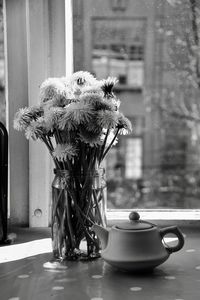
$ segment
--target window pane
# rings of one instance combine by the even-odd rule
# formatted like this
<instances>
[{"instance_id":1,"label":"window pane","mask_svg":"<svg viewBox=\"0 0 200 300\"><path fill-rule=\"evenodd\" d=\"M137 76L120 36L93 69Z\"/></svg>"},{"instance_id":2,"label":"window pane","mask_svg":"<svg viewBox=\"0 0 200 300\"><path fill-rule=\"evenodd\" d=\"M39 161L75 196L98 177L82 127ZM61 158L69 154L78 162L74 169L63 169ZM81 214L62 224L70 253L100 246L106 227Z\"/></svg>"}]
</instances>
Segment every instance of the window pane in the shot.
<instances>
[{"instance_id":1,"label":"window pane","mask_svg":"<svg viewBox=\"0 0 200 300\"><path fill-rule=\"evenodd\" d=\"M143 86L144 74L144 62L140 60L133 60L135 61L130 61L128 67L128 84L135 87L139 87Z\"/></svg>"},{"instance_id":2,"label":"window pane","mask_svg":"<svg viewBox=\"0 0 200 300\"><path fill-rule=\"evenodd\" d=\"M115 89L116 96L121 100L121 111L132 121L133 127L132 135L120 137L117 145L113 147L107 157L106 165L108 205L109 208L145 208L200 209L200 100L200 58L199 54L200 44L200 1L182 0L168 0L164 1L156 0L113 1L91 0L80 1L75 0L77 10L75 14L77 18L74 28L75 47L79 63L75 63L75 70L85 69L92 72L100 79L110 76L116 76L119 82Z\"/></svg>"},{"instance_id":3,"label":"window pane","mask_svg":"<svg viewBox=\"0 0 200 300\"><path fill-rule=\"evenodd\" d=\"M125 163L125 178L130 179L140 179L142 176L142 139L140 138L127 138L126 143Z\"/></svg>"}]
</instances>

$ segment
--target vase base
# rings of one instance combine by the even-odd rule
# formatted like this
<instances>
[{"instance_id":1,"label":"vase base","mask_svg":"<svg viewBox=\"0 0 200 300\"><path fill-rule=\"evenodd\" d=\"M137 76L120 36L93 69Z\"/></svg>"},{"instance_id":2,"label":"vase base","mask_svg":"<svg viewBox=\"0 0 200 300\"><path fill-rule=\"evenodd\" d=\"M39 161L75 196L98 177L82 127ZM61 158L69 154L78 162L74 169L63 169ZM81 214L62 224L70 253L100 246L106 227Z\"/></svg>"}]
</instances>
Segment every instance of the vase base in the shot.
<instances>
[{"instance_id":1,"label":"vase base","mask_svg":"<svg viewBox=\"0 0 200 300\"><path fill-rule=\"evenodd\" d=\"M101 257L100 253L92 253L88 255L89 254L83 253L82 254L79 259L81 261L88 261L97 259Z\"/></svg>"},{"instance_id":2,"label":"vase base","mask_svg":"<svg viewBox=\"0 0 200 300\"><path fill-rule=\"evenodd\" d=\"M87 261L96 259L101 257L100 253L98 252L93 252L88 254L87 251L82 250L78 249L74 249L73 251L69 252L62 257L58 257L58 256L53 254L53 259L52 263L56 265L56 263L70 261Z\"/></svg>"},{"instance_id":3,"label":"vase base","mask_svg":"<svg viewBox=\"0 0 200 300\"><path fill-rule=\"evenodd\" d=\"M50 270L59 270L63 271L67 269L68 268L65 263L66 262L56 259L52 259L52 260L45 263L43 265L44 268Z\"/></svg>"}]
</instances>

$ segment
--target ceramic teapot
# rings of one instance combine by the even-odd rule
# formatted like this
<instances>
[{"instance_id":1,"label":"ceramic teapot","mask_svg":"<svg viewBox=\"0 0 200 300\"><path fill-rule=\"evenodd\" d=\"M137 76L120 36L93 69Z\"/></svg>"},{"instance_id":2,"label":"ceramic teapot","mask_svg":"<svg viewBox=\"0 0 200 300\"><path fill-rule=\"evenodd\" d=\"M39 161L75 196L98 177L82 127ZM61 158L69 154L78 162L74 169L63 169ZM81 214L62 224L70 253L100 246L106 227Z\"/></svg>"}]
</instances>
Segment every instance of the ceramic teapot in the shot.
<instances>
[{"instance_id":1,"label":"ceramic teapot","mask_svg":"<svg viewBox=\"0 0 200 300\"><path fill-rule=\"evenodd\" d=\"M166 261L171 253L179 251L184 246L184 238L181 232L176 226L172 226L164 228L158 228L155 224L145 221L140 220L140 215L136 212L131 212L129 216L129 221L112 226L111 229L107 229L95 224L92 229L100 239L102 248L101 255L104 260L111 265L120 269L131 271L138 271L151 270ZM165 235L170 233L174 234L178 239L176 246L170 246L165 244L164 239Z\"/></svg>"}]
</instances>

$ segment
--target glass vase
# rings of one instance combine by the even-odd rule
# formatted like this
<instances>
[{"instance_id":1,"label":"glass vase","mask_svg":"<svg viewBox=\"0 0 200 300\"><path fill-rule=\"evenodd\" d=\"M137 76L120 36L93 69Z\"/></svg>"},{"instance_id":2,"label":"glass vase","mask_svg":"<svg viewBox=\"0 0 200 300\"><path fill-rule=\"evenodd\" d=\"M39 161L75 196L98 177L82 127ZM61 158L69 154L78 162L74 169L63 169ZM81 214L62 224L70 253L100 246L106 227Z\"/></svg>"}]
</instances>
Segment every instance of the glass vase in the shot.
<instances>
[{"instance_id":1,"label":"glass vase","mask_svg":"<svg viewBox=\"0 0 200 300\"><path fill-rule=\"evenodd\" d=\"M106 201L106 191L105 170L103 169L95 170L87 174L75 174L66 170L54 169L55 176L52 185L51 225L51 231L53 254L54 258L64 260L89 259L93 259L100 256L100 241L91 228L94 223L106 226Z\"/></svg>"}]
</instances>

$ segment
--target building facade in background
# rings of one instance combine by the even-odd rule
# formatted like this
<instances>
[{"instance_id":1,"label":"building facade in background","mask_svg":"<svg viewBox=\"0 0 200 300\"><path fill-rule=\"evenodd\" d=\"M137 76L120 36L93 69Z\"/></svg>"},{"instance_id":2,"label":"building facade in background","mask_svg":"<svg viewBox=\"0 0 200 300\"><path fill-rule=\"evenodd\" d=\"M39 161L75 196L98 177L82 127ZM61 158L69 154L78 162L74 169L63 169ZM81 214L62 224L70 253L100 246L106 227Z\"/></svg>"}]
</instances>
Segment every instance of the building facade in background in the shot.
<instances>
[{"instance_id":1,"label":"building facade in background","mask_svg":"<svg viewBox=\"0 0 200 300\"><path fill-rule=\"evenodd\" d=\"M120 138L118 143L112 150L107 160L108 208L134 208L138 207L145 208L195 208L199 206L194 194L190 195L195 186L190 184L195 177L192 172L187 183L186 178L188 160L189 138L191 132L184 120L179 121L163 113L162 106L166 97L164 91L173 90L176 85L176 78L171 71L167 45L167 37L161 31L173 13L173 8L168 1L114 0L76 0L73 1L74 17L74 61L75 71L82 70L90 71L99 79L111 76L119 78L115 91L121 102L121 110L131 121L133 125L133 131L132 135ZM189 196L186 195L189 190Z\"/></svg>"}]
</instances>

